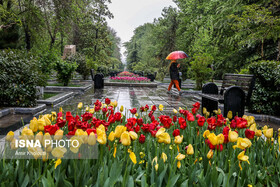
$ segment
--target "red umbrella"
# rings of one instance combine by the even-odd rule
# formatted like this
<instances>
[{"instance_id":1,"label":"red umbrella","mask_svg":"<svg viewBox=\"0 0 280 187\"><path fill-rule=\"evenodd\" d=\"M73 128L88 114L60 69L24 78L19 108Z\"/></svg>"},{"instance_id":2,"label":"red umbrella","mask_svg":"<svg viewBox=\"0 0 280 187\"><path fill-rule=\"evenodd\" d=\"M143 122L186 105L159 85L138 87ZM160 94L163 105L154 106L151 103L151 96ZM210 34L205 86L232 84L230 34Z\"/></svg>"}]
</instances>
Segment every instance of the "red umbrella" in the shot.
<instances>
[{"instance_id":1,"label":"red umbrella","mask_svg":"<svg viewBox=\"0 0 280 187\"><path fill-rule=\"evenodd\" d=\"M166 58L168 60L174 60L188 58L188 55L183 51L173 51L175 52L171 52Z\"/></svg>"}]
</instances>

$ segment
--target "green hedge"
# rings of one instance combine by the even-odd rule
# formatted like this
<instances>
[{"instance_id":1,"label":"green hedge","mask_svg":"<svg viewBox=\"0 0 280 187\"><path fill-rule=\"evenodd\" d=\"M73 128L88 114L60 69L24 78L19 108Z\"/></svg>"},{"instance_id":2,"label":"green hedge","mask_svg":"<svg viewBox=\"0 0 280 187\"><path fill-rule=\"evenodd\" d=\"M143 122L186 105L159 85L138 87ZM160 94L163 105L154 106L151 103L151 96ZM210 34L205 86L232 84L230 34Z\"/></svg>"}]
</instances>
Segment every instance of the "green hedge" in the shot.
<instances>
[{"instance_id":1,"label":"green hedge","mask_svg":"<svg viewBox=\"0 0 280 187\"><path fill-rule=\"evenodd\" d=\"M16 106L25 107L34 106L36 103L36 86L45 84L45 78L39 69L39 65L35 56L30 53L28 55L25 51L15 50L5 50L0 52L0 106Z\"/></svg>"},{"instance_id":2,"label":"green hedge","mask_svg":"<svg viewBox=\"0 0 280 187\"><path fill-rule=\"evenodd\" d=\"M280 62L270 61L258 61L260 62L255 62L250 65L249 68L250 73L255 75L256 79L255 87L251 98L251 104L249 107L250 112L259 113L273 115L279 115L280 113L280 79L279 81L280 75Z\"/></svg>"}]
</instances>

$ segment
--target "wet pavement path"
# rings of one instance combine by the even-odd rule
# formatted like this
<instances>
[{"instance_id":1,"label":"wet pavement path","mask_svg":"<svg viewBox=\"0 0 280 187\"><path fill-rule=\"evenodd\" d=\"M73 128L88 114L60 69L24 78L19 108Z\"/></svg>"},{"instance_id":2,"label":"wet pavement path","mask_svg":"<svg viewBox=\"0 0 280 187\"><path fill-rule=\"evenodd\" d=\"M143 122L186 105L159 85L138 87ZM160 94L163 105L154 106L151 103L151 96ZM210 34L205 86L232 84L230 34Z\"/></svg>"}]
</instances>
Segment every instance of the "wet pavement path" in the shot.
<instances>
[{"instance_id":1,"label":"wet pavement path","mask_svg":"<svg viewBox=\"0 0 280 187\"><path fill-rule=\"evenodd\" d=\"M188 96L181 97L175 92L168 94L166 87L158 86L157 88L139 87L124 87L106 86L102 89L96 89L92 88L88 91L82 95L75 96L72 100L65 102L62 107L64 111L68 111L75 112L77 106L79 102L83 102L84 106L88 106L93 107L94 103L97 99L104 103L106 98L108 98L112 101L118 101L118 108L122 105L127 109L135 108L139 109L139 107L147 105L152 106L150 105L155 105L158 107L161 103L164 107L163 113L167 114L172 113L174 108L178 110L179 107L186 107L190 108L194 103L192 95ZM59 105L57 108L50 108L47 112L54 110L58 110Z\"/></svg>"}]
</instances>

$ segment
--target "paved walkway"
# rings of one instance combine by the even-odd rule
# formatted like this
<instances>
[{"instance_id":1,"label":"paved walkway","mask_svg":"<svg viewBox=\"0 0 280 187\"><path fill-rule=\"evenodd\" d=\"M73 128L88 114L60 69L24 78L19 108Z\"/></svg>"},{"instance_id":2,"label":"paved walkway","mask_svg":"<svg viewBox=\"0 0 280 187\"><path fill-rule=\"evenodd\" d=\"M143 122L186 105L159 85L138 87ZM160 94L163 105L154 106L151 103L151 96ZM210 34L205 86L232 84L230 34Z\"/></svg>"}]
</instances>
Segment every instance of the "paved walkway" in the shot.
<instances>
[{"instance_id":1,"label":"paved walkway","mask_svg":"<svg viewBox=\"0 0 280 187\"><path fill-rule=\"evenodd\" d=\"M192 95L182 97L178 95L178 91L174 89L174 90L171 94L167 94L167 90L165 87L159 86L157 88L137 87L124 87L106 86L102 89L98 89L94 90L93 88L86 92L85 94L77 96L63 105L63 111L69 111L74 112L79 102L83 102L85 106L93 106L93 104L97 99L104 103L107 96L111 101L117 100L119 108L122 104L126 109L138 108L137 109L141 106L150 105L148 106L154 105L158 106L161 103L164 107L164 113L168 114L168 113L172 112L174 108L177 109L180 107L186 107L190 108L194 103ZM46 112L50 112L52 110L59 110L56 108L50 109Z\"/></svg>"},{"instance_id":2,"label":"paved walkway","mask_svg":"<svg viewBox=\"0 0 280 187\"><path fill-rule=\"evenodd\" d=\"M156 88L134 87L106 87L101 90L96 90L96 91L92 99L93 103L96 99L98 99L104 102L104 99L107 97L113 101L116 100L119 106L123 105L125 108L129 109L134 108L138 108L147 104L150 106L153 105L159 106L161 103L164 107L165 114L166 113L172 112L174 108L177 109L180 107L191 107L194 102L192 100L192 96L188 97L180 97L175 91L170 94L167 94L167 89L160 86Z\"/></svg>"}]
</instances>

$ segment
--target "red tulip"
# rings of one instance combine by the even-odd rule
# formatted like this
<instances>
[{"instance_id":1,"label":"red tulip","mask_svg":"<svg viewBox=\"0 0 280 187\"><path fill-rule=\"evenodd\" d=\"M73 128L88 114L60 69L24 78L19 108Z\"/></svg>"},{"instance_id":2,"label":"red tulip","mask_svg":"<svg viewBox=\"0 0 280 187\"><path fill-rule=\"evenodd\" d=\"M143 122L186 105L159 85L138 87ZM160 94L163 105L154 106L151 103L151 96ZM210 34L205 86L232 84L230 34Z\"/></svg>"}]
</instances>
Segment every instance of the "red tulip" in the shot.
<instances>
[{"instance_id":1,"label":"red tulip","mask_svg":"<svg viewBox=\"0 0 280 187\"><path fill-rule=\"evenodd\" d=\"M255 132L248 129L246 129L245 132L245 136L249 139L253 139L255 135Z\"/></svg>"},{"instance_id":2,"label":"red tulip","mask_svg":"<svg viewBox=\"0 0 280 187\"><path fill-rule=\"evenodd\" d=\"M105 102L108 106L111 102L112 101L108 98L107 99L106 97Z\"/></svg>"},{"instance_id":3,"label":"red tulip","mask_svg":"<svg viewBox=\"0 0 280 187\"><path fill-rule=\"evenodd\" d=\"M129 109L132 114L136 114L137 113L137 109L135 108L131 109Z\"/></svg>"},{"instance_id":4,"label":"red tulip","mask_svg":"<svg viewBox=\"0 0 280 187\"><path fill-rule=\"evenodd\" d=\"M139 138L139 143L143 144L144 142L145 144L145 135L141 134Z\"/></svg>"},{"instance_id":5,"label":"red tulip","mask_svg":"<svg viewBox=\"0 0 280 187\"><path fill-rule=\"evenodd\" d=\"M197 121L198 126L202 127L204 124L206 120L204 116L200 117L199 117Z\"/></svg>"},{"instance_id":6,"label":"red tulip","mask_svg":"<svg viewBox=\"0 0 280 187\"><path fill-rule=\"evenodd\" d=\"M180 130L179 129L175 129L172 134L175 138L177 136L180 135Z\"/></svg>"}]
</instances>

